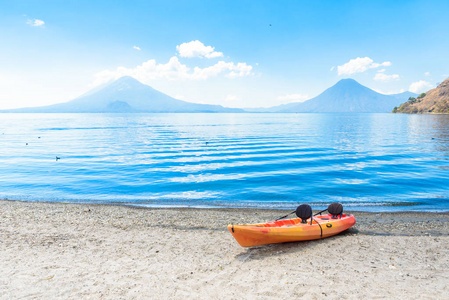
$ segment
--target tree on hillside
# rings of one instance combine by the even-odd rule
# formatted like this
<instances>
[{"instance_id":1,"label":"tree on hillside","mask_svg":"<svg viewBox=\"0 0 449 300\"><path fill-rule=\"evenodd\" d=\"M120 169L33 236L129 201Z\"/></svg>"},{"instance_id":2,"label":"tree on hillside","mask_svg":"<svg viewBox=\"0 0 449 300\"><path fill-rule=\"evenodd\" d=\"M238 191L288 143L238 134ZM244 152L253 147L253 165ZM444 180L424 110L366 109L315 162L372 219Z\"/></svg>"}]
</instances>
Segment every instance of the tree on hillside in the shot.
<instances>
[{"instance_id":1,"label":"tree on hillside","mask_svg":"<svg viewBox=\"0 0 449 300\"><path fill-rule=\"evenodd\" d=\"M418 97L418 99L420 99L426 96L426 93L421 93Z\"/></svg>"}]
</instances>

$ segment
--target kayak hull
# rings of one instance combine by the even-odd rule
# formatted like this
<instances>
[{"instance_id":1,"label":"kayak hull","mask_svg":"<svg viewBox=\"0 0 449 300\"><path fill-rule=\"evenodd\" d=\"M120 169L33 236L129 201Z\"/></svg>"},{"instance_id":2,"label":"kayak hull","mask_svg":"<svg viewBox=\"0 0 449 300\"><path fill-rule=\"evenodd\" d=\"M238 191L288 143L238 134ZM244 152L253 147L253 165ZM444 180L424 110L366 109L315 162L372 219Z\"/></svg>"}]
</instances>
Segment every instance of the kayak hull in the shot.
<instances>
[{"instance_id":1,"label":"kayak hull","mask_svg":"<svg viewBox=\"0 0 449 300\"><path fill-rule=\"evenodd\" d=\"M348 229L354 225L356 221L353 215L344 214L340 217L334 218L330 215L316 216L307 220L307 223L302 223L299 218L276 221L264 223L256 224L234 225L230 224L227 228L239 244L243 247L250 247L268 244L301 241L314 240L324 238L335 235L343 231Z\"/></svg>"}]
</instances>

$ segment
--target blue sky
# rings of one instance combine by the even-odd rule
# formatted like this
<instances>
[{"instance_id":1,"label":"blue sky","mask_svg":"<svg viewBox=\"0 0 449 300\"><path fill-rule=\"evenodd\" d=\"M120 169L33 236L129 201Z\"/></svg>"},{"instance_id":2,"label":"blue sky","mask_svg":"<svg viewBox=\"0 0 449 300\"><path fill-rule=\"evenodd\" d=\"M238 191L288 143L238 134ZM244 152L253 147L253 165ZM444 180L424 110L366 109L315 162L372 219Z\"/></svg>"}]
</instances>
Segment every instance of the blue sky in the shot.
<instances>
[{"instance_id":1,"label":"blue sky","mask_svg":"<svg viewBox=\"0 0 449 300\"><path fill-rule=\"evenodd\" d=\"M124 75L129 75L167 94L187 101L237 107L273 106L290 102L303 101L316 95L343 78L354 78L362 84L382 93L396 93L407 90L418 92L426 91L449 76L449 1L38 1L0 1L0 108L8 108L44 105L68 101L96 86Z\"/></svg>"}]
</instances>

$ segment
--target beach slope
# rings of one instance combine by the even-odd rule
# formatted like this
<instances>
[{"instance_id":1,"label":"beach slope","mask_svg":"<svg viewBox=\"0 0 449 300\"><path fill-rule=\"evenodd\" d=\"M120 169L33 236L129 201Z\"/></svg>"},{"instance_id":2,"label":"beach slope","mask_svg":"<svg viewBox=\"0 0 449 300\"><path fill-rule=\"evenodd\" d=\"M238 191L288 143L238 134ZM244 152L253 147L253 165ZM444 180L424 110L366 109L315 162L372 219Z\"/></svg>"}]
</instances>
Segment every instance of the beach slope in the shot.
<instances>
[{"instance_id":1,"label":"beach slope","mask_svg":"<svg viewBox=\"0 0 449 300\"><path fill-rule=\"evenodd\" d=\"M221 299L306 297L310 299L342 299L405 298L423 295L427 298L440 299L449 293L449 214L413 213L354 213L358 223L350 230L331 238L313 241L270 245L246 249L239 246L226 229L227 224L267 222L286 213L278 210L224 209L142 209L121 206L37 203L0 200L0 295L6 299L57 298L85 299L148 298L154 299L215 298Z\"/></svg>"}]
</instances>

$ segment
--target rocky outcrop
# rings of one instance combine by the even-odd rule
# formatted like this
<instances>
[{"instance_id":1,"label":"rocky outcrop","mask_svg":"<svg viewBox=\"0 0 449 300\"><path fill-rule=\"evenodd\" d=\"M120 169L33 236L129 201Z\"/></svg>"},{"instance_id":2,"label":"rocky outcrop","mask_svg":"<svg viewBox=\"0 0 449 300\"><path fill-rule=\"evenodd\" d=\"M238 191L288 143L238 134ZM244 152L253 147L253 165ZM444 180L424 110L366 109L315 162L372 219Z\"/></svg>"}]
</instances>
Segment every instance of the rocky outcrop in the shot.
<instances>
[{"instance_id":1,"label":"rocky outcrop","mask_svg":"<svg viewBox=\"0 0 449 300\"><path fill-rule=\"evenodd\" d=\"M415 113L419 114L436 113L449 113L449 77L435 88L427 92L420 95L416 98L410 97L408 101L393 109L392 113Z\"/></svg>"}]
</instances>

